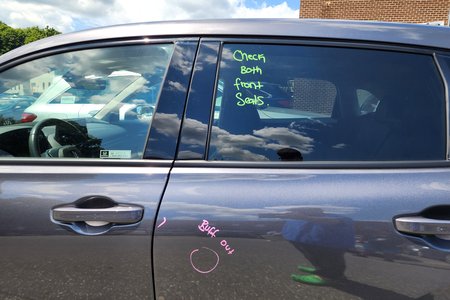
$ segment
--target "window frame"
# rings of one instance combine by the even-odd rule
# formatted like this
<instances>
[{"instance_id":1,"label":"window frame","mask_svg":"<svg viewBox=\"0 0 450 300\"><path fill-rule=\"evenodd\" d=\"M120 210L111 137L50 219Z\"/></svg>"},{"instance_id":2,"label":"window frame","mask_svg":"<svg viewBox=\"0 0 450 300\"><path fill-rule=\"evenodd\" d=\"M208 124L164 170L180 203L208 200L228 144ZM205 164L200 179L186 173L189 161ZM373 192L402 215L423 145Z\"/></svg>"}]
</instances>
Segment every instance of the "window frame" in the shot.
<instances>
[{"instance_id":1,"label":"window frame","mask_svg":"<svg viewBox=\"0 0 450 300\"><path fill-rule=\"evenodd\" d=\"M163 99L163 87L167 82L170 72L173 72L174 66L180 57L176 57L177 50L179 55L183 52L184 43L189 43L197 47L200 38L193 36L191 37L164 37L120 38L108 40L99 40L53 47L14 58L0 66L0 73L19 65L35 60L59 54L82 50L117 47L132 46L143 46L159 44L173 44L174 49L169 61L162 83L162 87L156 105L153 118L158 114L158 107L161 99ZM151 159L147 158L145 154L149 151L150 143L150 131L155 126L150 126L147 136L144 142L144 157L140 159L116 159L84 158L80 159L68 158L44 158L22 157L15 157L11 158L7 157L0 159L0 166L5 165L26 165L49 166L86 166L135 167L153 166L154 167L171 166L175 158L175 149L180 132L180 128L177 128L177 133L171 144L173 155L162 159L155 158ZM187 94L187 88L185 92L178 100L181 99L179 107L184 107ZM184 74L187 79L191 77L192 69ZM195 54L194 57L189 58L189 61L192 65L195 58ZM171 96L165 95L164 99Z\"/></svg>"},{"instance_id":2,"label":"window frame","mask_svg":"<svg viewBox=\"0 0 450 300\"><path fill-rule=\"evenodd\" d=\"M438 52L433 54L438 70L444 85L445 96L446 106L446 122L447 128L446 126L447 132L446 136L447 138L447 151L446 156L448 161L450 161L450 103L450 93L449 89L450 77L450 51L446 52ZM448 63L445 62L444 59L448 60Z\"/></svg>"},{"instance_id":3,"label":"window frame","mask_svg":"<svg viewBox=\"0 0 450 300\"><path fill-rule=\"evenodd\" d=\"M297 38L299 39L239 37L227 37L221 38L205 37L200 41L205 42L211 42L220 40L221 44L217 60L217 65L215 77L214 90L211 100L211 107L208 128L208 134L202 160L177 160L175 165L186 166L194 166L223 167L273 168L299 168L303 169L312 168L329 168L333 169L344 168L405 168L450 167L450 162L449 157L450 149L449 136L450 132L449 111L449 96L448 83L450 80L450 70L442 70L441 65L437 57L436 53L445 54L450 57L450 50L445 50L411 45L391 44L383 42L366 42L347 40L307 39ZM233 161L212 161L208 160L208 155L211 139L211 134L216 95L218 86L221 58L223 47L227 44L256 44L279 45L333 47L341 48L374 50L427 55L431 57L439 75L444 88L444 98L446 109L445 115L446 155L442 160L412 161L331 161L297 162L277 162L273 161L267 162ZM444 71L446 71L446 76L444 76Z\"/></svg>"}]
</instances>

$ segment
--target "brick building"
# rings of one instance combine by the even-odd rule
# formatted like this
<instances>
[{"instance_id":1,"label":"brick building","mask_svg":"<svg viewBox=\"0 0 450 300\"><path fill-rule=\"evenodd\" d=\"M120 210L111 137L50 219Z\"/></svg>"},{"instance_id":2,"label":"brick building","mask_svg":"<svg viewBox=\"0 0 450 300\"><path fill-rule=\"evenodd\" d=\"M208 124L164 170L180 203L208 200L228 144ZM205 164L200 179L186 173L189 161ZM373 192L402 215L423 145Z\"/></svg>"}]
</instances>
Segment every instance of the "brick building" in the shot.
<instances>
[{"instance_id":1,"label":"brick building","mask_svg":"<svg viewBox=\"0 0 450 300\"><path fill-rule=\"evenodd\" d=\"M393 22L416 23L432 23L438 25L449 25L450 0L300 0L300 18L342 19L363 20L371 20Z\"/></svg>"}]
</instances>

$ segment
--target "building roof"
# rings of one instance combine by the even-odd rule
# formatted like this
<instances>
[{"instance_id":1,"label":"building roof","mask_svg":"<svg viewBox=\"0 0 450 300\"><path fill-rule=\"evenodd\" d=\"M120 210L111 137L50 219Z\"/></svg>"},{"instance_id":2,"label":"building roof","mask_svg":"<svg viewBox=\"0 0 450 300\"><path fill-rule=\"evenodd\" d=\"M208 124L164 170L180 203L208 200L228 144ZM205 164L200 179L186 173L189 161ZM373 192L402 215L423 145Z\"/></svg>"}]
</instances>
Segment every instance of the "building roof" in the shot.
<instances>
[{"instance_id":1,"label":"building roof","mask_svg":"<svg viewBox=\"0 0 450 300\"><path fill-rule=\"evenodd\" d=\"M13 50L0 57L0 65L10 60L27 54L52 48L71 45L83 42L92 42L125 38L212 36L248 36L271 37L304 38L336 39L371 42L380 42L408 45L425 46L446 49L450 49L450 28L421 25L376 22L333 20L303 19L228 19L226 20L205 20L175 21L140 23L105 27L58 35L34 42Z\"/></svg>"}]
</instances>

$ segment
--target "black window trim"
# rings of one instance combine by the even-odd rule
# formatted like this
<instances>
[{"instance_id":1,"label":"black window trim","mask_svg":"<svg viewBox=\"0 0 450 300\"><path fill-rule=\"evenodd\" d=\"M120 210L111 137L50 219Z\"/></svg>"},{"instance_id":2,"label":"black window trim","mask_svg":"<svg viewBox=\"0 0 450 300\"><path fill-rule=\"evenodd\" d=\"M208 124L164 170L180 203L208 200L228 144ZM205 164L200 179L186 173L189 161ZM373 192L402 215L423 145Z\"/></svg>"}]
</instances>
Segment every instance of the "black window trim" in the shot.
<instances>
[{"instance_id":1,"label":"black window trim","mask_svg":"<svg viewBox=\"0 0 450 300\"><path fill-rule=\"evenodd\" d=\"M345 161L341 162L335 161L294 162L259 161L255 162L249 161L216 161L194 160L176 160L173 167L194 168L239 168L262 169L340 169L344 170L359 169L419 169L442 168L450 168L450 161L438 161L434 160L430 161Z\"/></svg>"},{"instance_id":2,"label":"black window trim","mask_svg":"<svg viewBox=\"0 0 450 300\"><path fill-rule=\"evenodd\" d=\"M251 168L266 168L321 169L370 169L425 168L450 167L450 124L449 115L450 105L449 92L447 83L450 79L450 69L445 73L449 76L444 76L436 54L447 53L450 57L450 54L439 49L429 48L422 46L392 44L384 42L366 42L346 40L326 40L304 39L264 38L228 37L221 38L207 37L203 37L201 41L220 41L221 45L217 62L217 69L214 88L209 124L207 143L205 149L204 160L194 160L188 161L176 160L173 167L208 167ZM209 161L208 154L210 143L215 101L219 77L218 76L220 67L222 50L225 44L233 44L231 43L246 44L288 45L305 46L312 46L337 47L355 49L362 49L388 51L427 55L432 58L439 73L444 87L446 111L445 113L446 123L446 156L442 160L424 161L328 161L302 162L258 162L236 161L223 162L219 161Z\"/></svg>"},{"instance_id":3,"label":"black window trim","mask_svg":"<svg viewBox=\"0 0 450 300\"><path fill-rule=\"evenodd\" d=\"M216 78L218 78L218 72L219 66L218 62L221 55L222 44L221 41L215 40L211 40L205 41L204 39L200 39L191 77L191 82L189 88L182 121L182 128L180 132L176 153L176 159L179 159L180 153L186 146L182 138L186 125L186 120L190 114L192 109L190 102L194 97L194 100L205 99L195 93L191 93L194 89L199 87L204 88L205 82L201 80L202 76L211 77L213 84L209 87L211 91L209 94L211 99L216 99ZM198 155L201 156L201 159L205 159L208 152L208 140L211 128L211 122L214 112L213 102L205 100L211 105L210 107L210 112L207 117L209 121L208 122L206 131L203 137L203 153L199 152ZM208 64L204 60L216 50L215 63L213 63L214 73L208 67L204 67L203 64ZM196 159L182 158L179 160L194 160ZM216 46L219 49L215 49Z\"/></svg>"},{"instance_id":4,"label":"black window trim","mask_svg":"<svg viewBox=\"0 0 450 300\"><path fill-rule=\"evenodd\" d=\"M447 55L434 53L434 59L440 75L444 85L445 96L446 108L446 135L447 139L446 140L447 144L446 151L446 157L448 161L450 158L450 119L449 115L450 109L449 104L450 106L449 91L450 73L450 69L449 65L442 59L446 59L450 61L450 53L447 53Z\"/></svg>"},{"instance_id":5,"label":"black window trim","mask_svg":"<svg viewBox=\"0 0 450 300\"><path fill-rule=\"evenodd\" d=\"M16 166L46 166L50 167L52 166L56 167L60 166L75 167L171 167L173 164L173 160L158 160L136 159L119 159L115 160L113 159L85 158L81 159L77 158L38 158L40 159L24 157L25 158L0 158L0 168L13 165Z\"/></svg>"},{"instance_id":6,"label":"black window trim","mask_svg":"<svg viewBox=\"0 0 450 300\"><path fill-rule=\"evenodd\" d=\"M172 105L170 112L172 120L178 119L180 123L177 129L177 133L169 146L170 149L164 151L168 153L161 153L160 145L158 137L162 138L166 135L159 132L160 130L155 126L150 126L146 142L143 159L158 159L165 160L169 159L173 161L176 159L184 117L186 113L186 107L195 66L195 62L198 52L200 38L196 40L180 41L174 42L175 47L174 52L167 70L158 101L155 112L152 119L152 123L164 113L167 115L169 109L168 107ZM186 69L180 70L177 66L183 55L187 55L192 55L184 60L182 67ZM177 88L171 87L174 81L181 86ZM166 102L161 103L161 99L165 99ZM169 157L166 157L170 151Z\"/></svg>"},{"instance_id":7,"label":"black window trim","mask_svg":"<svg viewBox=\"0 0 450 300\"><path fill-rule=\"evenodd\" d=\"M204 155L204 159L209 162L209 155L210 143L214 118L214 112L217 95L219 80L219 76L220 68L222 53L224 46L224 41L221 41L216 62L215 81L213 91L213 95L210 114L209 118L208 131L206 142L206 145Z\"/></svg>"},{"instance_id":8,"label":"black window trim","mask_svg":"<svg viewBox=\"0 0 450 300\"><path fill-rule=\"evenodd\" d=\"M256 44L279 45L313 46L334 47L360 49L381 50L410 53L432 55L437 52L437 53L442 52L442 49L429 48L418 45L417 46L411 45L393 44L380 41L380 42L353 41L351 40L325 40L321 39L317 40L309 38L310 39L305 39L279 38L259 38L237 37L225 37L221 38L203 37L202 41L220 41L224 44L232 44L236 43L243 44Z\"/></svg>"}]
</instances>

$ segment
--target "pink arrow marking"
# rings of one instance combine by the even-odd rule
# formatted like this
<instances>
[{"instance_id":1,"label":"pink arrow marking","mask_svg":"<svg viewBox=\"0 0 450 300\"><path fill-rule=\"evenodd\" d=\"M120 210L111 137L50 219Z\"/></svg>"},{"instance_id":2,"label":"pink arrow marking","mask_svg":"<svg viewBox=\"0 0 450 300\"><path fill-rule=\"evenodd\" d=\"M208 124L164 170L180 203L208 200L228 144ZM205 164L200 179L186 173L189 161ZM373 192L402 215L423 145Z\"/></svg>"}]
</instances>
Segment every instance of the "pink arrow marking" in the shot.
<instances>
[{"instance_id":1,"label":"pink arrow marking","mask_svg":"<svg viewBox=\"0 0 450 300\"><path fill-rule=\"evenodd\" d=\"M157 228L159 228L165 224L166 223L166 219L164 216L163 219L162 223L157 226Z\"/></svg>"}]
</instances>

